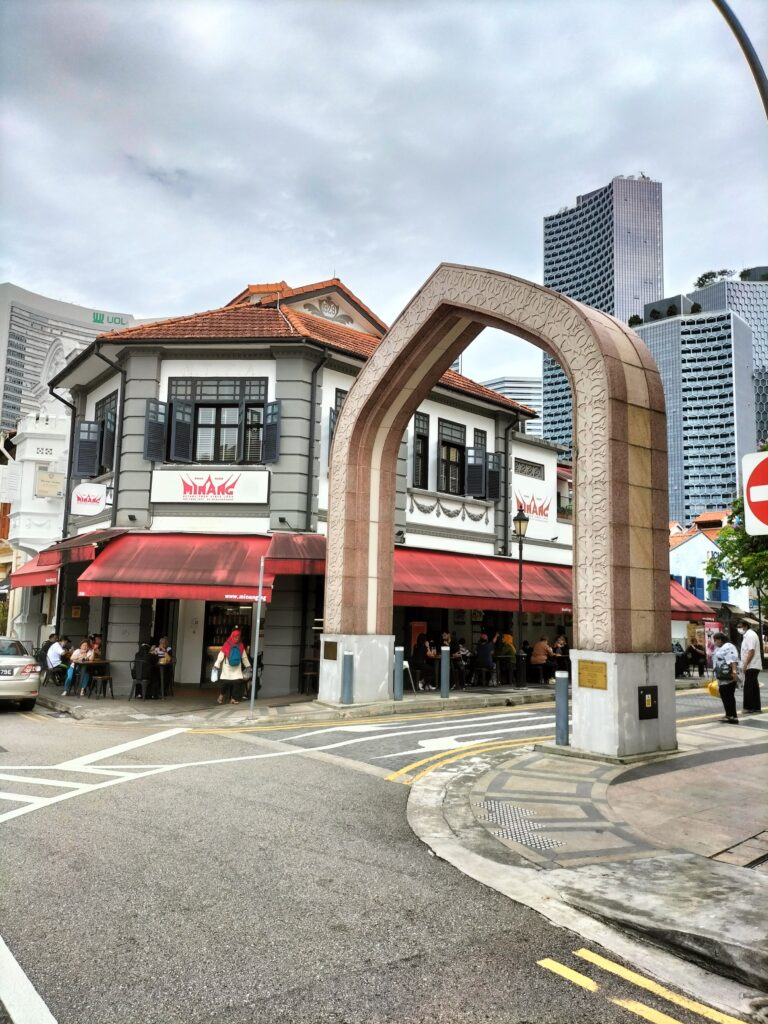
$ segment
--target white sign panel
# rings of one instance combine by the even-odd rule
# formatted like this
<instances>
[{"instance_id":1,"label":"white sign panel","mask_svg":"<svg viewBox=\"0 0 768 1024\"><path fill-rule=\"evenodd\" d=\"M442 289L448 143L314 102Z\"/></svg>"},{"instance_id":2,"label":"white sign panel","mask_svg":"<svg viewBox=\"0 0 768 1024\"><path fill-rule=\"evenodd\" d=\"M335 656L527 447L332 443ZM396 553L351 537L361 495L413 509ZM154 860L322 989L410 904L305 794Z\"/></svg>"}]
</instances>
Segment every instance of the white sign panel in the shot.
<instances>
[{"instance_id":1,"label":"white sign panel","mask_svg":"<svg viewBox=\"0 0 768 1024\"><path fill-rule=\"evenodd\" d=\"M768 453L764 452L743 455L742 464L742 477L744 488L744 495L745 531L751 535L768 535Z\"/></svg>"},{"instance_id":2,"label":"white sign panel","mask_svg":"<svg viewBox=\"0 0 768 1024\"><path fill-rule=\"evenodd\" d=\"M95 483L81 483L74 488L71 495L70 512L73 514L91 516L99 514L105 509L107 502L107 485Z\"/></svg>"},{"instance_id":3,"label":"white sign panel","mask_svg":"<svg viewBox=\"0 0 768 1024\"><path fill-rule=\"evenodd\" d=\"M269 473L265 471L252 471L237 469L225 471L154 471L152 475L151 501L157 503L174 503L199 505L216 504L264 504L268 501L269 489Z\"/></svg>"},{"instance_id":4,"label":"white sign panel","mask_svg":"<svg viewBox=\"0 0 768 1024\"><path fill-rule=\"evenodd\" d=\"M62 473L46 471L38 467L36 472L35 493L35 497L63 497L65 492L66 476Z\"/></svg>"}]
</instances>

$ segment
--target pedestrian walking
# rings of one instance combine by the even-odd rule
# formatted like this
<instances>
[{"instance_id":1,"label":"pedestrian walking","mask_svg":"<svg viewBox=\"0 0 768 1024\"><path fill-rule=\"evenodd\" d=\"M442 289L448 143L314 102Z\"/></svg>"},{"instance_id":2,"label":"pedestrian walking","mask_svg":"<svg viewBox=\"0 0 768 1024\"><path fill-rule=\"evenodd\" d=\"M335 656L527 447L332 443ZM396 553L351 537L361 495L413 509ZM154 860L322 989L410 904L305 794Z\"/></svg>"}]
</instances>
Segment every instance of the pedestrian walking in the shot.
<instances>
[{"instance_id":1,"label":"pedestrian walking","mask_svg":"<svg viewBox=\"0 0 768 1024\"><path fill-rule=\"evenodd\" d=\"M750 627L747 622L742 621L737 628L742 638L740 654L741 666L744 678L743 709L744 714L753 714L761 712L761 700L759 682L759 673L763 666L760 640L756 631Z\"/></svg>"},{"instance_id":2,"label":"pedestrian walking","mask_svg":"<svg viewBox=\"0 0 768 1024\"><path fill-rule=\"evenodd\" d=\"M221 683L220 691L217 702L222 705L229 697L229 704L239 704L242 685L245 678L244 669L250 668L250 663L244 646L241 641L241 631L236 627L222 646L214 666L216 677Z\"/></svg>"},{"instance_id":3,"label":"pedestrian walking","mask_svg":"<svg viewBox=\"0 0 768 1024\"><path fill-rule=\"evenodd\" d=\"M714 648L713 659L713 667L725 713L725 717L720 721L737 724L738 720L735 697L735 692L737 684L737 672L739 661L739 655L734 645L728 641L725 634L718 632L713 635Z\"/></svg>"}]
</instances>

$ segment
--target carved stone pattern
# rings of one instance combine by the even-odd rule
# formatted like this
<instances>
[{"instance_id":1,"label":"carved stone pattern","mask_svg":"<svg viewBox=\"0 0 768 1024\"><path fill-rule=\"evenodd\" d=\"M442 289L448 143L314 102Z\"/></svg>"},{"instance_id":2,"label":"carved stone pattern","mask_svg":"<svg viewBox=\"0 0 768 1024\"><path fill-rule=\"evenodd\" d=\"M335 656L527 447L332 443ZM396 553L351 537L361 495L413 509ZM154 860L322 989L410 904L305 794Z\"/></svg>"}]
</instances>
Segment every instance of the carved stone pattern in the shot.
<instances>
[{"instance_id":1,"label":"carved stone pattern","mask_svg":"<svg viewBox=\"0 0 768 1024\"><path fill-rule=\"evenodd\" d=\"M470 320L473 313L492 316L512 328L521 328L535 337L538 345L562 362L573 386L575 428L575 464L576 526L574 540L574 560L576 587L574 606L574 647L609 650L612 636L612 597L608 495L609 489L609 381L600 343L586 316L611 326L609 318L529 282L488 271L442 264L401 314L353 384L340 415L333 446L329 494L329 537L325 625L331 631L342 631L343 568L347 505L346 481L355 430L360 412L364 409L379 381L396 367L414 335L442 305L466 309ZM378 510L367 510L378 518Z\"/></svg>"},{"instance_id":2,"label":"carved stone pattern","mask_svg":"<svg viewBox=\"0 0 768 1024\"><path fill-rule=\"evenodd\" d=\"M469 520L476 523L483 521L487 526L489 522L488 509L486 508L477 513L472 513L466 503L462 503L459 509L448 509L438 497L432 505L421 504L412 494L410 497L409 512L414 513L414 509L425 515L429 515L435 512L438 519L442 514L448 518L456 518L460 516L462 521Z\"/></svg>"}]
</instances>

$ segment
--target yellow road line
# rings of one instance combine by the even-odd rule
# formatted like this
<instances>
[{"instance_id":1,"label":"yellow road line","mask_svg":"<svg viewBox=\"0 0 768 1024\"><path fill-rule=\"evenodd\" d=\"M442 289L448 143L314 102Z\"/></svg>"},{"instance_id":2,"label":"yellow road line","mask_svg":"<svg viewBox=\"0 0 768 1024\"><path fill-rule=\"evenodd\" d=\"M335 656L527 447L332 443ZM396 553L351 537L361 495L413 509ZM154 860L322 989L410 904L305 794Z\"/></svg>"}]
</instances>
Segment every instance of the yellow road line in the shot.
<instances>
[{"instance_id":1,"label":"yellow road line","mask_svg":"<svg viewBox=\"0 0 768 1024\"><path fill-rule=\"evenodd\" d=\"M24 712L18 712L22 717L28 720L33 721L37 724L42 724L43 722L41 716L38 716Z\"/></svg>"},{"instance_id":2,"label":"yellow road line","mask_svg":"<svg viewBox=\"0 0 768 1024\"><path fill-rule=\"evenodd\" d=\"M718 1024L744 1024L736 1018L674 992L649 979L599 955L585 948L574 951L575 955L609 972L674 1004L698 1014Z\"/></svg>"},{"instance_id":3,"label":"yellow road line","mask_svg":"<svg viewBox=\"0 0 768 1024\"><path fill-rule=\"evenodd\" d=\"M392 714L386 716L312 722L296 722L288 724L241 726L210 728L191 728L188 732L198 734L223 734L241 732L299 731L303 729L312 730L317 728L355 726L362 724L396 724L400 722L429 720L484 715L516 713L538 709L547 709L555 706L551 701L546 703L485 708L467 708L460 710L417 713L408 715Z\"/></svg>"},{"instance_id":4,"label":"yellow road line","mask_svg":"<svg viewBox=\"0 0 768 1024\"><path fill-rule=\"evenodd\" d=\"M412 770L434 761L441 760L459 751L469 751L476 747L511 743L514 742L529 742L527 739L521 738L517 740L480 740L465 744L461 746L441 751L419 760L411 763L395 771L386 777L386 781L396 781L399 777L411 773Z\"/></svg>"},{"instance_id":5,"label":"yellow road line","mask_svg":"<svg viewBox=\"0 0 768 1024\"><path fill-rule=\"evenodd\" d=\"M722 717L723 713L722 708L720 711L711 714L692 717L679 719L677 720L677 724L679 724L696 721L700 721L710 719L718 719Z\"/></svg>"},{"instance_id":6,"label":"yellow road line","mask_svg":"<svg viewBox=\"0 0 768 1024\"><path fill-rule=\"evenodd\" d=\"M455 762L477 754L526 746L532 743L553 739L551 735L547 736L531 737L517 740L499 741L492 744L479 745L473 748L464 750L454 756L446 757L419 772L404 784L411 785L433 771Z\"/></svg>"},{"instance_id":7,"label":"yellow road line","mask_svg":"<svg viewBox=\"0 0 768 1024\"><path fill-rule=\"evenodd\" d=\"M589 991L598 991L599 985L592 979L556 961L549 958L536 961L538 965Z\"/></svg>"},{"instance_id":8,"label":"yellow road line","mask_svg":"<svg viewBox=\"0 0 768 1024\"><path fill-rule=\"evenodd\" d=\"M611 1002L648 1021L652 1024L682 1024L679 1020L634 1000L626 1000L615 998L611 998Z\"/></svg>"}]
</instances>

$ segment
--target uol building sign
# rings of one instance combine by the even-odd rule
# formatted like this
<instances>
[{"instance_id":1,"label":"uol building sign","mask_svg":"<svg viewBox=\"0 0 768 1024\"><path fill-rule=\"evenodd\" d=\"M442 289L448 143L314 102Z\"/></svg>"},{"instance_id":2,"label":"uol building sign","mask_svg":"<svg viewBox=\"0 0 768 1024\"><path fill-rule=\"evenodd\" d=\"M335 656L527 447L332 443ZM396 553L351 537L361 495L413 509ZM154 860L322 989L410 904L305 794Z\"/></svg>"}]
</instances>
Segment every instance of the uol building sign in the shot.
<instances>
[{"instance_id":1,"label":"uol building sign","mask_svg":"<svg viewBox=\"0 0 768 1024\"><path fill-rule=\"evenodd\" d=\"M151 501L156 502L191 504L263 504L268 501L269 483L269 473L264 471L185 471L157 470L152 473Z\"/></svg>"},{"instance_id":2,"label":"uol building sign","mask_svg":"<svg viewBox=\"0 0 768 1024\"><path fill-rule=\"evenodd\" d=\"M120 326L127 326L129 321L125 318L119 315L111 314L105 314L104 312L94 311L92 315L93 319L93 323L100 324L106 324Z\"/></svg>"}]
</instances>

